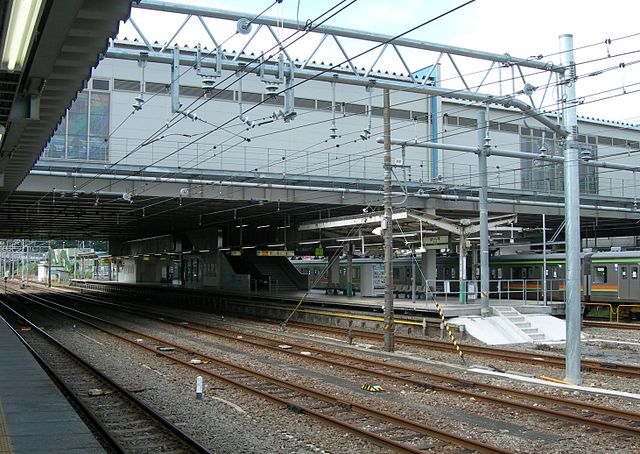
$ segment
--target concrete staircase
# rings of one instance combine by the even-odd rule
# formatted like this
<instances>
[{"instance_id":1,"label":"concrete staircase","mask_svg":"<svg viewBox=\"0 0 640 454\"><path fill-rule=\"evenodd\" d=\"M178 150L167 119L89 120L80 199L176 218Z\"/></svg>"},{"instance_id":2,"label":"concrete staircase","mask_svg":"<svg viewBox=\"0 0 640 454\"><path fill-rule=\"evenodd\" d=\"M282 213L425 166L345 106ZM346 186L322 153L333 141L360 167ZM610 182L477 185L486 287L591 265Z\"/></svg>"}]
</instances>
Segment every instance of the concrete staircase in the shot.
<instances>
[{"instance_id":1,"label":"concrete staircase","mask_svg":"<svg viewBox=\"0 0 640 454\"><path fill-rule=\"evenodd\" d=\"M533 327L526 317L512 307L497 307L493 306L493 311L495 315L507 320L518 332L528 338L532 342L543 342L549 340L546 335L537 328Z\"/></svg>"}]
</instances>

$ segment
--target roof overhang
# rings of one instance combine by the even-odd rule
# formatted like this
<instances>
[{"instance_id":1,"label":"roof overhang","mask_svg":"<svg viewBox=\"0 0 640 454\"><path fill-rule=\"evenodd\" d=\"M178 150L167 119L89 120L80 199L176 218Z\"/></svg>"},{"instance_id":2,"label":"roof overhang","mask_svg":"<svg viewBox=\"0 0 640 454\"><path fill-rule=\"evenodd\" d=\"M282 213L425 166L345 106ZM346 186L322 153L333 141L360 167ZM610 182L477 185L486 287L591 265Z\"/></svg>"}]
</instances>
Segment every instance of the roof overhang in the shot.
<instances>
[{"instance_id":1,"label":"roof overhang","mask_svg":"<svg viewBox=\"0 0 640 454\"><path fill-rule=\"evenodd\" d=\"M36 23L24 64L20 71L0 70L0 126L5 127L6 131L0 145L0 206L22 181L35 163L64 113L90 76L92 68L96 66L111 37L117 33L120 21L128 18L131 7L131 0L43 0L39 18ZM6 44L7 30L12 4L18 0L3 2L0 20L2 47Z\"/></svg>"}]
</instances>

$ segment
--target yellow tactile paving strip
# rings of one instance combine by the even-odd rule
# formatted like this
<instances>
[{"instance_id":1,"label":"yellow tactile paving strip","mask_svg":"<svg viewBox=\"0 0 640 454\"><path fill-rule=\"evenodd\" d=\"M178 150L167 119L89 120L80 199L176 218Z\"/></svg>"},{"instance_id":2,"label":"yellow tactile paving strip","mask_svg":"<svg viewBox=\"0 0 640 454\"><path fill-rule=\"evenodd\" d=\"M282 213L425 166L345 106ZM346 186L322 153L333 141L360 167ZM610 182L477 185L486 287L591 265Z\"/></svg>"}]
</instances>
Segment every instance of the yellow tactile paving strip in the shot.
<instances>
[{"instance_id":1,"label":"yellow tactile paving strip","mask_svg":"<svg viewBox=\"0 0 640 454\"><path fill-rule=\"evenodd\" d=\"M2 403L0 401L0 454L13 454L13 450L11 440L7 428L2 407Z\"/></svg>"}]
</instances>

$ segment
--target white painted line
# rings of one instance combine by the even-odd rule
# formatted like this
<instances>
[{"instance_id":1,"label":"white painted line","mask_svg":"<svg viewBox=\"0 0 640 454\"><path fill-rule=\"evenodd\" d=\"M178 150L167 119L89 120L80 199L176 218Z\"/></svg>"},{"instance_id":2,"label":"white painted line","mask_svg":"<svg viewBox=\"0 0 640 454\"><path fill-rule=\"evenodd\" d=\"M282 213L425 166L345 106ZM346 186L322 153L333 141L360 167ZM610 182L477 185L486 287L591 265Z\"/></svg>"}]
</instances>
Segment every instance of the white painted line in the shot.
<instances>
[{"instance_id":1,"label":"white painted line","mask_svg":"<svg viewBox=\"0 0 640 454\"><path fill-rule=\"evenodd\" d=\"M92 341L102 346L104 346L104 344L82 333L78 332L78 334L86 338L87 339Z\"/></svg>"},{"instance_id":2,"label":"white painted line","mask_svg":"<svg viewBox=\"0 0 640 454\"><path fill-rule=\"evenodd\" d=\"M217 400L226 404L237 410L235 411L241 414L246 414L246 413L242 408L235 404L224 399L217 397L211 397L211 399Z\"/></svg>"},{"instance_id":3,"label":"white painted line","mask_svg":"<svg viewBox=\"0 0 640 454\"><path fill-rule=\"evenodd\" d=\"M550 386L572 390L597 394L603 394L612 396L623 397L636 400L640 400L640 394L631 393L607 389L591 387L587 387L567 384L557 383L535 378L518 375L514 374L504 373L477 368L471 368L467 371L488 375L517 380L525 382Z\"/></svg>"},{"instance_id":4,"label":"white painted line","mask_svg":"<svg viewBox=\"0 0 640 454\"><path fill-rule=\"evenodd\" d=\"M152 371L161 376L164 378L167 378L167 376L161 372L145 364L142 364L142 367Z\"/></svg>"}]
</instances>

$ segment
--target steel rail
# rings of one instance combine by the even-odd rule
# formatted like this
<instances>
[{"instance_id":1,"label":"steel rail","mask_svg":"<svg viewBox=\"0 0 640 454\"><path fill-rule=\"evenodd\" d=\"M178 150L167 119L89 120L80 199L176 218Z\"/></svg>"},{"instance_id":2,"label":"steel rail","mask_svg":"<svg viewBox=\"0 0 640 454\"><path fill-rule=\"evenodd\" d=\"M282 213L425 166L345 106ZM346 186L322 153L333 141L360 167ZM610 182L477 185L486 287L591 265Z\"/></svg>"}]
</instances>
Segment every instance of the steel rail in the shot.
<instances>
[{"instance_id":1,"label":"steel rail","mask_svg":"<svg viewBox=\"0 0 640 454\"><path fill-rule=\"evenodd\" d=\"M168 433L194 452L205 453L212 453L209 450L169 421L160 414L138 399L133 394L122 387L107 376L32 322L5 303L0 300L0 305L18 319L27 324L47 341L65 354L80 366L115 390L128 401L162 426ZM73 390L66 384L64 379L48 365L47 361L39 355L23 336L8 324L11 329L41 365L55 380L64 390L67 395L79 406L96 429L116 452L124 453L129 452L116 439L117 437L111 434L97 415L85 405Z\"/></svg>"},{"instance_id":2,"label":"steel rail","mask_svg":"<svg viewBox=\"0 0 640 454\"><path fill-rule=\"evenodd\" d=\"M342 367L418 386L427 386L432 389L461 395L533 412L550 417L556 417L593 426L600 429L604 428L612 431L636 436L640 435L640 428L606 421L594 420L588 417L568 413L563 411L538 407L513 400L493 397L482 394L434 384L382 371L354 366L346 362L353 361L403 374L417 375L466 387L474 387L500 394L507 394L539 402L550 403L561 406L574 408L578 411L586 411L606 417L613 417L630 420L635 423L640 422L640 414L628 411L596 406L581 402L552 396L546 396L518 390L509 389L494 385L477 382L436 373L420 371L414 369L351 356L304 345L297 345L300 349L316 353L311 357L305 357L296 352L284 350L276 345L280 343L276 340L242 332L242 339L237 338L238 332L219 327L213 328L201 323L190 321L188 327L183 324L184 320L180 320L172 316L132 308L115 303L106 303L110 306L116 306L118 309L177 327L223 338L230 341L243 343L285 354L325 363L335 367ZM317 355L325 355L338 359L325 359ZM93 304L104 305L105 303L94 299ZM247 338L259 339L252 342ZM274 345L265 345L266 341ZM287 341L291 346L296 345Z\"/></svg>"},{"instance_id":3,"label":"steel rail","mask_svg":"<svg viewBox=\"0 0 640 454\"><path fill-rule=\"evenodd\" d=\"M120 326L115 323L87 314L82 315L126 331L136 336L148 339L184 352L193 354L226 368L261 379L285 388L328 402L353 410L364 415L369 415L379 419L436 439L465 448L475 450L482 453L507 453L511 451L450 433L405 419L390 413L379 411L351 401L345 401L324 393L261 373L211 356L180 345ZM272 400L349 431L380 445L391 448L399 452L421 453L422 451L407 445L365 430L309 407L305 407L218 373L206 369L172 356L110 331L93 323L59 309L53 308L37 299L47 300L41 297L23 296L24 298L53 311L57 312L152 353L161 356L197 371L234 385L265 398ZM82 313L76 310L64 307L68 311Z\"/></svg>"}]
</instances>

